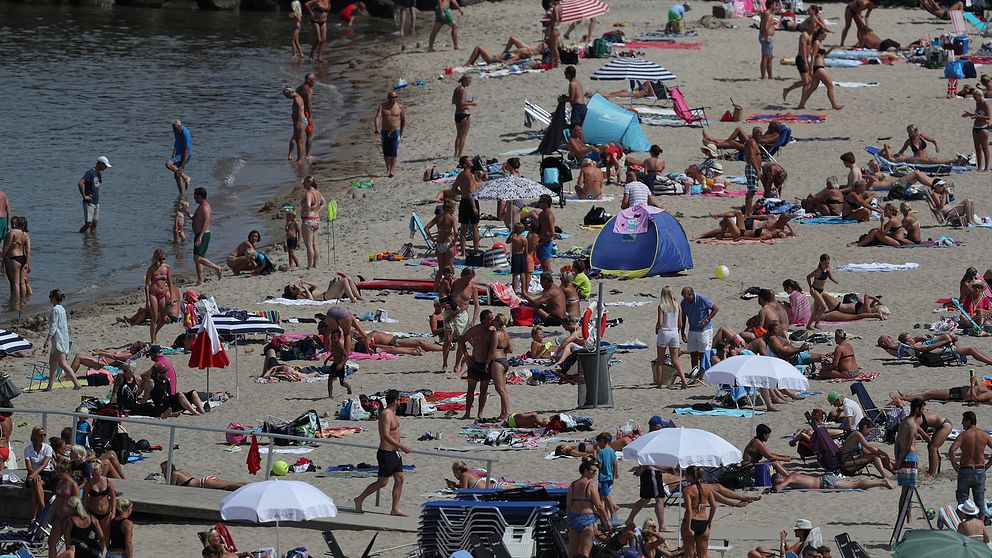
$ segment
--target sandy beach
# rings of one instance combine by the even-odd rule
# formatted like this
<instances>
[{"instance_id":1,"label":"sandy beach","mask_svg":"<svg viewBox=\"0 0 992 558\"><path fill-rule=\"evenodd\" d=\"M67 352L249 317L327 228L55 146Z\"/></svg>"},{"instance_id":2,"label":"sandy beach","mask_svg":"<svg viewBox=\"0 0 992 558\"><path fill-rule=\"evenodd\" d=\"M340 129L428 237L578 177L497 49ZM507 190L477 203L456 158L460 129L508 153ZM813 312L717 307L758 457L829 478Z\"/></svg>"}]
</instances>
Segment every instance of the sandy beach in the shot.
<instances>
[{"instance_id":1,"label":"sandy beach","mask_svg":"<svg viewBox=\"0 0 992 558\"><path fill-rule=\"evenodd\" d=\"M909 331L938 319L936 298L956 296L959 279L970 265L985 270L992 229L938 227L923 201L912 202L923 225L923 239L950 236L963 246L907 249L847 247L875 225L795 225L797 236L770 244L692 245L694 268L679 276L605 282L606 302L644 302L608 309L624 323L607 331L609 342L639 339L649 348L621 352L611 371L615 408L577 411L574 385L509 385L513 411L564 412L592 417L596 434L632 422L644 428L652 414L675 420L678 425L709 430L742 448L754 434L747 418L674 416L673 408L711 399L712 387L658 391L651 384L656 297L662 287L693 287L720 306L715 323L739 330L758 309L757 301L739 299L744 288L755 286L779 291L785 278L804 282L822 252L831 255L835 267L853 263L919 263L917 269L887 273L833 272L839 283L827 291L881 294L892 315L888 321L866 320L845 324L863 369L882 373L866 386L877 404L887 403L889 390L918 391L964 385L972 368L980 376L989 368L973 362L961 367L927 368L891 358L874 345L879 335ZM426 53L429 14L421 14L417 37L380 42L381 61L342 71L367 92L371 107L400 79L427 83L399 90L408 115L396 177L387 179L369 113L340 146L342 158L313 164L323 194L342 204L334 229L335 254L323 252L319 270L279 272L263 277L225 276L198 289L222 305L250 311L279 310L283 318L312 316L328 306L282 306L262 303L300 278L324 285L336 271L370 278L428 278L433 268L367 260L369 254L397 250L409 241L423 254L423 240L407 236L411 210L429 218L439 185L421 180L425 166L454 170L451 95L458 74L438 79L446 67L461 67L475 43L498 50L511 35L536 43L541 35L538 4L508 0L471 6L459 20L462 51L452 51L446 29L439 36L436 53ZM735 28L709 29L697 23L716 3L695 3L686 18L698 36L677 40L702 43L698 50L645 49L642 56L674 72L691 107L706 106L710 135L725 139L737 125L747 130L759 124L717 122L734 100L746 114L780 112L826 115L824 122L790 124L797 140L777 157L790 174L783 196L789 200L819 190L828 176L846 176L838 156L851 150L861 166L870 158L863 148L887 143L898 149L911 122L939 141L941 155L972 152L971 123L960 114L974 108L973 100L948 100L942 72L899 61L889 65L827 69L834 81L879 83L874 87L836 89L843 111L831 110L822 90L813 95L805 111L797 111L798 90L783 105L780 90L798 78L794 67L777 64L780 57L794 57L798 34L781 31L775 35L775 80L759 81L757 32L750 19L722 20ZM801 517L822 528L825 541L846 531L874 555L884 555L896 512L898 490L874 489L866 492L769 494L744 509L719 508L711 539L729 541L735 547L727 556L741 556L758 544L770 546ZM363 426L349 441L376 445L376 424L335 420L344 391L327 400L325 383L254 384L262 368L261 337L239 346L240 394L206 415L173 419L179 423L224 427L233 422L257 426L268 416L290 419L312 407L333 426ZM493 79L475 79L469 93L477 98L466 154L505 159L499 154L538 145L522 125L524 98L551 110L567 85L560 69ZM67 306L74 353L148 340L148 327L121 327L114 317L134 313L144 296L134 293L82 306ZM386 389L464 391L466 383L438 374L440 353L362 363L351 381L357 395ZM178 431L176 464L194 473L250 482L245 465L246 450L229 452L222 436ZM496 452L495 476L522 481L558 481L578 478L576 459L545 460L548 448ZM373 325L384 331L427 332L432 303L395 292L365 291L366 302L347 304L357 314L382 308L398 323ZM785 438L804 425L803 412L828 407L826 393L834 389L849 395L849 385L813 380L810 398L757 418L772 428L771 451L796 456ZM180 555L198 556L200 523L136 518L135 545L143 554L167 545ZM950 22L938 21L921 10L878 9L870 17L877 34L905 43L950 31ZM438 413L433 417L400 419L404 442L418 449L462 448L464 421ZM614 3L597 27L596 35L617 24L628 37L663 28L667 5L641 0ZM452 464L444 459L408 456L416 470L407 475L402 510L414 517L427 494L444 488ZM700 160L700 129L644 126L648 140L663 147L668 171L680 171ZM660 197L692 238L716 225L708 215L740 204L743 198ZM81 391L28 392L15 400L15 406L72 411L82 395L106 397L108 387L86 387ZM560 250L591 245L597 233L578 228L590 203L571 203L555 211L560 228L572 237L556 242ZM989 174L970 172L951 175L958 198L974 198L979 216L992 215ZM305 472L290 477L311 482L330 495L344 513L369 478L319 478ZM42 360L43 323L30 317L13 327L40 349L36 358L2 360L0 367L26 386L31 363ZM375 461L374 451L320 446L306 455L320 467ZM937 480L919 486L924 503L935 508L954 502L955 472L945 463ZM238 524L230 528L242 550L273 545L271 528ZM325 549L318 530L283 528L283 550L301 545L318 555ZM623 518L637 497L638 482L624 462L614 493ZM604 61L584 59L575 67L586 92L621 90L625 82L592 82L589 77ZM205 389L205 373L187 367L188 356L173 355L181 390ZM18 412L11 444L19 456L38 417ZM372 532L336 532L347 554L359 554ZM210 373L210 391L235 391L234 367ZM157 470L164 453L126 467L127 478L140 479ZM927 407L959 424L964 404L931 402ZM129 428L132 438L167 444L165 429ZM415 535L381 532L376 548L413 543ZM512 327L514 355L526 351L530 328ZM844 5L828 4L824 12L839 37ZM614 200L595 204L617 213L623 188L609 184L604 192ZM539 179L539 155L522 156L524 176ZM991 338L965 337L960 344L992 352ZM389 508L386 492L382 508L366 504L370 526ZM992 415L987 407L975 406L979 427L988 427ZM480 268L478 281L508 281L488 268ZM172 340L183 330L179 324L165 326L159 339ZM278 228L280 198L263 210ZM743 175L743 162L722 161L728 175ZM284 249L275 246L268 251L277 266L287 263ZM287 333L309 333L315 325L288 323ZM426 431L441 431L441 441L416 441ZM815 463L796 460L795 471L816 472ZM720 264L731 269L726 281L713 277ZM71 423L51 420L50 436ZM350 184L372 178L372 189L356 189ZM669 509L666 522L674 526L681 516ZM491 399L486 414L496 415L498 401ZM495 203L486 202L482 214L495 214ZM814 352L831 352L833 346L817 345ZM299 204L299 192L285 198ZM323 223L319 245L326 248Z\"/></svg>"}]
</instances>

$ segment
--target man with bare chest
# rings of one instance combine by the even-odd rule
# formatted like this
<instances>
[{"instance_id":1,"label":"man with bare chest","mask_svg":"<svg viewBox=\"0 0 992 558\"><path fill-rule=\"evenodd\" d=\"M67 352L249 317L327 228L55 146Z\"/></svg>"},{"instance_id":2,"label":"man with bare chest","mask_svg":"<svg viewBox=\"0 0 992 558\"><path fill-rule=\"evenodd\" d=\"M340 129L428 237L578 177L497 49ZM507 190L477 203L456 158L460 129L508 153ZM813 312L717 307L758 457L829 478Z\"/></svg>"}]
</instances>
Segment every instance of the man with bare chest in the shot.
<instances>
[{"instance_id":1,"label":"man with bare chest","mask_svg":"<svg viewBox=\"0 0 992 558\"><path fill-rule=\"evenodd\" d=\"M398 102L398 92L390 91L387 96L387 101L380 104L374 120L375 133L380 135L382 150L388 176L392 178L395 174L395 167L400 141L405 125L405 108Z\"/></svg>"}]
</instances>

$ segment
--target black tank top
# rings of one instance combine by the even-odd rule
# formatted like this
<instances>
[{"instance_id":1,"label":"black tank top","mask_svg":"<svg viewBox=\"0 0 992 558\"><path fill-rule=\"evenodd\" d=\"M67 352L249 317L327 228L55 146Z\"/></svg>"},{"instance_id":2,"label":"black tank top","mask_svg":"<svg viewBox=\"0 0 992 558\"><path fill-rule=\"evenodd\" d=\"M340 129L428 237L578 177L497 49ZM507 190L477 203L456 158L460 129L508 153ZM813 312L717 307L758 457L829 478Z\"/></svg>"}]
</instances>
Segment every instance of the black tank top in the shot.
<instances>
[{"instance_id":1,"label":"black tank top","mask_svg":"<svg viewBox=\"0 0 992 558\"><path fill-rule=\"evenodd\" d=\"M121 520L115 519L110 522L109 529L109 549L114 550L122 550L126 548L126 544L124 532L122 526L125 521L130 521L129 519Z\"/></svg>"},{"instance_id":2,"label":"black tank top","mask_svg":"<svg viewBox=\"0 0 992 558\"><path fill-rule=\"evenodd\" d=\"M73 523L71 534L76 556L82 558L98 557L101 555L99 542L96 531L93 525L94 519L91 518L90 526L84 527L78 527Z\"/></svg>"}]
</instances>

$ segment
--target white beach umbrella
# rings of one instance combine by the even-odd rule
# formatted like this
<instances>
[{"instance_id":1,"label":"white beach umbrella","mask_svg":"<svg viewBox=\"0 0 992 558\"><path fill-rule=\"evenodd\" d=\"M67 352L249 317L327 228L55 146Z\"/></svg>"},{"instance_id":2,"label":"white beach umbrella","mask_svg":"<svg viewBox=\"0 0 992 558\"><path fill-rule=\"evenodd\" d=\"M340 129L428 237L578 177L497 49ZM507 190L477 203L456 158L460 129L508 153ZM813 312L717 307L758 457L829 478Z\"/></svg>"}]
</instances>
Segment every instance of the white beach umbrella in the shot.
<instances>
[{"instance_id":1,"label":"white beach umbrella","mask_svg":"<svg viewBox=\"0 0 992 558\"><path fill-rule=\"evenodd\" d=\"M704 430L688 428L664 428L641 436L623 448L623 460L637 461L640 465L651 465L660 467L681 468L692 466L715 467L740 462L742 457L741 451L721 437Z\"/></svg>"},{"instance_id":2,"label":"white beach umbrella","mask_svg":"<svg viewBox=\"0 0 992 558\"><path fill-rule=\"evenodd\" d=\"M553 191L534 181L523 177L508 176L490 180L483 184L479 189L472 193L472 197L479 200L501 200L536 199L543 195L554 195Z\"/></svg>"},{"instance_id":3,"label":"white beach umbrella","mask_svg":"<svg viewBox=\"0 0 992 558\"><path fill-rule=\"evenodd\" d=\"M221 500L220 508L221 516L225 521L249 521L257 523L276 522L276 555L280 556L279 521L305 521L317 518L337 516L337 509L331 498L315 487L305 482L288 480L273 480L249 483Z\"/></svg>"},{"instance_id":4,"label":"white beach umbrella","mask_svg":"<svg viewBox=\"0 0 992 558\"><path fill-rule=\"evenodd\" d=\"M759 355L736 355L723 360L709 368L704 375L705 381L711 384L727 384L732 386L805 390L809 388L809 380L791 364L784 360L778 358Z\"/></svg>"},{"instance_id":5,"label":"white beach umbrella","mask_svg":"<svg viewBox=\"0 0 992 558\"><path fill-rule=\"evenodd\" d=\"M665 68L653 62L637 58L620 58L611 61L594 72L590 78L594 80L625 80L654 82L661 81L675 80L677 76Z\"/></svg>"}]
</instances>

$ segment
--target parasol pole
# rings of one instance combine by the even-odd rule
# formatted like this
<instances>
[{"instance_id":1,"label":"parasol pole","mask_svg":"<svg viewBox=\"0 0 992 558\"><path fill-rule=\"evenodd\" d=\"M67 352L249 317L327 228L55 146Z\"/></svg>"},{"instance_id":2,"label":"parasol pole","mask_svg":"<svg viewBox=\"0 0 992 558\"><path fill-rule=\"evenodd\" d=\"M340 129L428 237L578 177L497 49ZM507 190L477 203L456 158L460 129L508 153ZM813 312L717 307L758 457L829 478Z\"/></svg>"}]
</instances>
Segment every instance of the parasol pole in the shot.
<instances>
[{"instance_id":1,"label":"parasol pole","mask_svg":"<svg viewBox=\"0 0 992 558\"><path fill-rule=\"evenodd\" d=\"M276 522L276 558L281 557L280 550L280 532L279 519L277 515Z\"/></svg>"},{"instance_id":2,"label":"parasol pole","mask_svg":"<svg viewBox=\"0 0 992 558\"><path fill-rule=\"evenodd\" d=\"M238 359L238 355L239 351L238 346L238 336L235 334L234 339L235 358L236 370L235 377L236 375L236 393L235 398L239 398L239 382Z\"/></svg>"},{"instance_id":3,"label":"parasol pole","mask_svg":"<svg viewBox=\"0 0 992 558\"><path fill-rule=\"evenodd\" d=\"M209 385L209 381L210 367L208 366L206 370L207 370L206 375L206 390L208 398L209 398L209 392L210 394Z\"/></svg>"}]
</instances>

